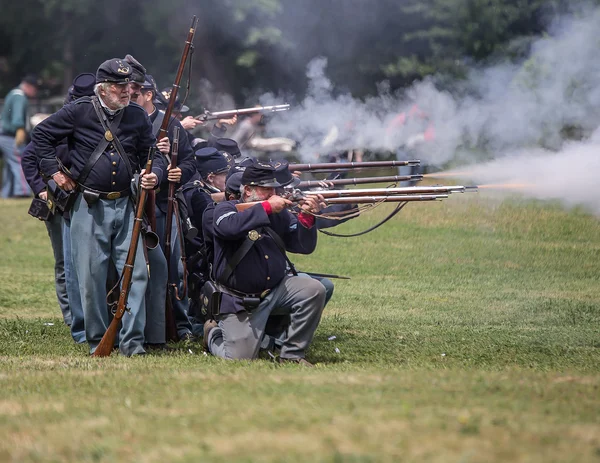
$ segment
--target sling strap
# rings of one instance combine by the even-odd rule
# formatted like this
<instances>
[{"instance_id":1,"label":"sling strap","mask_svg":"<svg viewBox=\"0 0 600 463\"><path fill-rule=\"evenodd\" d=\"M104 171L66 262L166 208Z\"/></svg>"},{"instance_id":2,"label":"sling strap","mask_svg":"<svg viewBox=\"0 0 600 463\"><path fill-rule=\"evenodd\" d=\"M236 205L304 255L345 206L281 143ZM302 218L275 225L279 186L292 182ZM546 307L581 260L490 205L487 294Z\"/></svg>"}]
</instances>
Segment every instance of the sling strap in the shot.
<instances>
[{"instance_id":1,"label":"sling strap","mask_svg":"<svg viewBox=\"0 0 600 463\"><path fill-rule=\"evenodd\" d=\"M77 178L77 182L80 184L84 184L92 169L106 149L110 142L106 137L110 132L111 136L117 129L123 116L124 111L120 111L115 118L110 129L106 126L98 110L103 111L97 107L98 103L97 97L92 97L91 101L99 120L101 123L105 131L105 135L99 143L88 159L84 167Z\"/></svg>"}]
</instances>

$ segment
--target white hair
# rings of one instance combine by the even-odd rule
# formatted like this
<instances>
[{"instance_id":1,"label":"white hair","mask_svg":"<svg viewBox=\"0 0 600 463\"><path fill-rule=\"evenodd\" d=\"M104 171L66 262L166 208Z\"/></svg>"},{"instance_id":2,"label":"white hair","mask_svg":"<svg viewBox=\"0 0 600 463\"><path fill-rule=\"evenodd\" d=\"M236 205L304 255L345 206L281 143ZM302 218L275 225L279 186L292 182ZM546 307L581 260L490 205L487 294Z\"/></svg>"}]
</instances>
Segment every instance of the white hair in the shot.
<instances>
[{"instance_id":1,"label":"white hair","mask_svg":"<svg viewBox=\"0 0 600 463\"><path fill-rule=\"evenodd\" d=\"M100 97L100 90L103 90L104 92L108 92L108 88L110 85L110 83L108 82L103 82L99 83L96 83L94 87L94 93L98 96Z\"/></svg>"}]
</instances>

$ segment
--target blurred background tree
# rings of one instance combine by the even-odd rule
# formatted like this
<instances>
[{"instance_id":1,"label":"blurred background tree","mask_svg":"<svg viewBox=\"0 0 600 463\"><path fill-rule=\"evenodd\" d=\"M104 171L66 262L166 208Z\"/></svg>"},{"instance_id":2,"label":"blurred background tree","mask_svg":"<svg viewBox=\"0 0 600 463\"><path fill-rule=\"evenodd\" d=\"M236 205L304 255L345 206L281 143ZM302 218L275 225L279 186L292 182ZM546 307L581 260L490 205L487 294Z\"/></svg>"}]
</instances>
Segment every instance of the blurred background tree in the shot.
<instances>
[{"instance_id":1,"label":"blurred background tree","mask_svg":"<svg viewBox=\"0 0 600 463\"><path fill-rule=\"evenodd\" d=\"M146 66L163 88L172 82L192 14L198 14L200 21L195 43L191 103L196 110L206 102L206 93L229 94L240 104L253 103L261 92L302 95L306 87L306 64L316 56L328 58L327 74L339 89L360 97L376 93L378 81L388 80L391 91L402 88L427 75L442 73L460 78L471 65L497 59L518 59L526 55L530 38L544 32L552 17L574 4L565 0L393 0L174 0L106 0L102 2L87 0L3 0L0 21L0 94L6 94L25 73L36 73L43 79L45 95L62 95L79 72L93 72L106 59L131 53Z\"/></svg>"}]
</instances>

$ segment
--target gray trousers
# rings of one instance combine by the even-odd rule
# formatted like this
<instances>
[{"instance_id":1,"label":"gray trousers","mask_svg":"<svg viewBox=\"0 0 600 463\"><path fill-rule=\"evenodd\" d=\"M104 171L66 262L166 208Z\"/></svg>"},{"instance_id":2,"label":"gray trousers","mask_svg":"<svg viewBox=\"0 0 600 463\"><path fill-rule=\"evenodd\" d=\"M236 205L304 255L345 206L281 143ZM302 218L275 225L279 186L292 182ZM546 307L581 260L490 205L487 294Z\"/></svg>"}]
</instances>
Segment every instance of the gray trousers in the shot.
<instances>
[{"instance_id":1,"label":"gray trousers","mask_svg":"<svg viewBox=\"0 0 600 463\"><path fill-rule=\"evenodd\" d=\"M166 298L167 272L167 265L165 257L161 248L158 246L154 249L148 249L147 252L150 272L149 277L149 283L146 292L146 313L145 342L153 344L162 344L166 342L165 302Z\"/></svg>"},{"instance_id":2,"label":"gray trousers","mask_svg":"<svg viewBox=\"0 0 600 463\"><path fill-rule=\"evenodd\" d=\"M305 358L305 352L309 346L320 321L325 302L325 287L316 280L303 277L286 276L278 286L251 312L244 311L236 314L226 314L219 316L218 327L213 329L210 333L208 341L209 350L213 355L228 359L255 359L258 355L266 324L270 315L290 314L291 322L282 340L281 357L291 359Z\"/></svg>"},{"instance_id":3,"label":"gray trousers","mask_svg":"<svg viewBox=\"0 0 600 463\"><path fill-rule=\"evenodd\" d=\"M69 302L66 284L65 265L63 245L63 216L57 213L52 215L49 221L45 222L49 238L52 246L55 263L54 267L55 279L55 286L58 303L61 310L64 322L70 326L72 322L71 312L69 306Z\"/></svg>"},{"instance_id":4,"label":"gray trousers","mask_svg":"<svg viewBox=\"0 0 600 463\"><path fill-rule=\"evenodd\" d=\"M3 165L2 180L2 187L1 194L3 198L8 198L14 196L27 196L31 195L31 190L24 176L21 165L21 158L22 150L16 147L14 136L0 135L0 148L2 152L4 161Z\"/></svg>"},{"instance_id":5,"label":"gray trousers","mask_svg":"<svg viewBox=\"0 0 600 463\"><path fill-rule=\"evenodd\" d=\"M172 280L177 280L179 283L178 287L179 297L183 300L177 300L173 291L171 298L173 309L175 322L178 336L181 338L192 333L192 325L189 316L189 302L187 294L183 298L183 286L181 283L183 280L183 267L181 263L181 248L178 235L175 217L173 217L171 233L171 253L169 265L171 270ZM157 233L160 239L161 246L164 250L166 231L166 215L157 206L156 214Z\"/></svg>"},{"instance_id":6,"label":"gray trousers","mask_svg":"<svg viewBox=\"0 0 600 463\"><path fill-rule=\"evenodd\" d=\"M82 195L78 196L72 211L71 228L71 242L72 258L79 283L79 287L85 322L86 339L92 354L108 328L109 320L106 301L106 286L109 260L113 261L118 273L122 274L125 265L132 234L134 214L134 206L129 198L121 198L114 200L99 200L89 208ZM122 354L127 356L144 353L144 329L146 320L145 295L148 282L148 276L143 249L143 240L140 239L137 247L131 287L127 305L130 310L123 315L119 339L119 349Z\"/></svg>"}]
</instances>

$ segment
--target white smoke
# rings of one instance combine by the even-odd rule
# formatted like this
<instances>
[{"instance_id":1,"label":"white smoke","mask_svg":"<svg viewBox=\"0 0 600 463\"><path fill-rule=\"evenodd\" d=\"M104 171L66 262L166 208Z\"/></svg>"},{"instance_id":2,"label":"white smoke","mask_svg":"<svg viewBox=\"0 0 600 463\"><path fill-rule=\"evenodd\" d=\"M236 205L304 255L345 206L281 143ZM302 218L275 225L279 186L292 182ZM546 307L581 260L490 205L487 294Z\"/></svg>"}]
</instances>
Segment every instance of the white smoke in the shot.
<instances>
[{"instance_id":1,"label":"white smoke","mask_svg":"<svg viewBox=\"0 0 600 463\"><path fill-rule=\"evenodd\" d=\"M600 214L600 183L597 178L600 171L600 129L588 141L567 143L560 152L551 152L541 149L528 149L487 163L470 166L456 172L456 176L462 179L468 179L474 182L500 188L508 187L512 191L516 191L535 198L558 200L568 206L583 206L596 215Z\"/></svg>"},{"instance_id":2,"label":"white smoke","mask_svg":"<svg viewBox=\"0 0 600 463\"><path fill-rule=\"evenodd\" d=\"M443 165L452 159L472 162L477 158L497 158L526 148L541 147L553 150L562 149L565 128L576 129L580 134L589 135L600 123L600 7L579 16L571 16L555 21L547 35L536 40L526 61L517 64L508 62L471 71L463 88L468 91L441 90L433 77L417 83L412 88L400 94L389 92L385 83L380 85L379 95L361 101L345 93L338 94L326 74L326 59L314 59L308 66L309 87L306 98L287 113L281 113L270 120L266 131L277 136L287 136L299 141L301 155L308 159L331 151L359 148L375 151L391 151L401 158L419 158L430 164ZM435 134L433 140L423 141L423 133L429 127ZM401 122L401 113L409 114L405 122ZM271 98L265 97L263 103L274 103ZM418 111L411 111L416 104Z\"/></svg>"}]
</instances>

